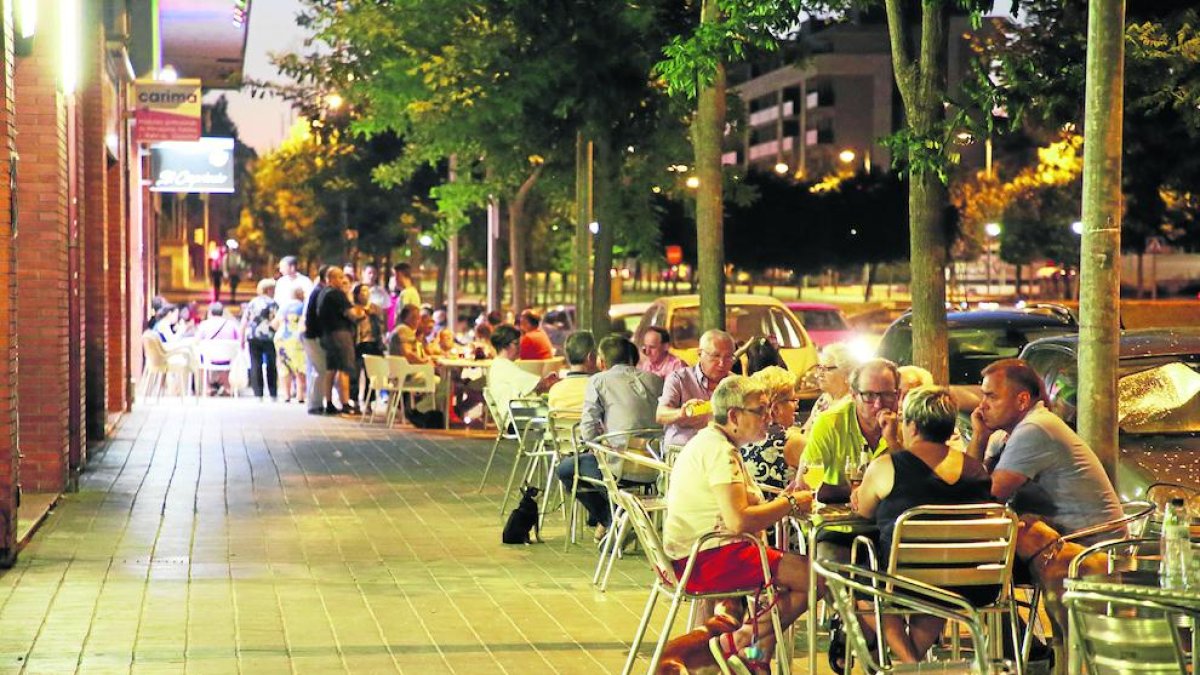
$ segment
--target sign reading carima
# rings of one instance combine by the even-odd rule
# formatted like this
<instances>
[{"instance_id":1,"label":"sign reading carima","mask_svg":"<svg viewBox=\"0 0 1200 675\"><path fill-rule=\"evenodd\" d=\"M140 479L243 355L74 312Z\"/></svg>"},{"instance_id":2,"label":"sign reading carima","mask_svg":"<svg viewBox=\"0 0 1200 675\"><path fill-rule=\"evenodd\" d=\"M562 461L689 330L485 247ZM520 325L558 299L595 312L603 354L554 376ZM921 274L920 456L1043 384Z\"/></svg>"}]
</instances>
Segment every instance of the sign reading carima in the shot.
<instances>
[{"instance_id":1,"label":"sign reading carima","mask_svg":"<svg viewBox=\"0 0 1200 675\"><path fill-rule=\"evenodd\" d=\"M234 143L233 138L205 137L193 142L168 142L158 143L150 147L152 192L198 193L231 193L235 192L234 179Z\"/></svg>"},{"instance_id":2,"label":"sign reading carima","mask_svg":"<svg viewBox=\"0 0 1200 675\"><path fill-rule=\"evenodd\" d=\"M197 141L201 135L201 81L197 79L182 79L174 82L143 80L136 81L133 88L135 127L135 141L141 143L151 143L165 141Z\"/></svg>"}]
</instances>

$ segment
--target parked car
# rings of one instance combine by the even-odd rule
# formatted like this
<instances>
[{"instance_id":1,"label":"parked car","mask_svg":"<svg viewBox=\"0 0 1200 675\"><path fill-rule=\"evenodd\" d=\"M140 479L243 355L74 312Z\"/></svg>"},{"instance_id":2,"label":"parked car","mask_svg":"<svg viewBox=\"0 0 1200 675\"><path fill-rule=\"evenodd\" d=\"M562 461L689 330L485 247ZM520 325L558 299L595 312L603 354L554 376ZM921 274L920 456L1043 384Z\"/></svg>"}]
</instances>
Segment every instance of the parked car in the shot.
<instances>
[{"instance_id":1,"label":"parked car","mask_svg":"<svg viewBox=\"0 0 1200 675\"><path fill-rule=\"evenodd\" d=\"M1159 481L1178 483L1200 488L1200 328L1124 331L1120 337L1118 367L1118 420L1121 454L1118 469L1118 486L1123 498L1138 499L1149 484ZM1079 340L1077 335L1065 335L1032 342L1020 353L1045 381L1052 410L1073 427L1076 423L1078 380L1077 360Z\"/></svg>"},{"instance_id":2,"label":"parked car","mask_svg":"<svg viewBox=\"0 0 1200 675\"><path fill-rule=\"evenodd\" d=\"M968 385L979 384L981 370L991 363L1004 358L1016 357L1027 344L1037 339L1078 333L1078 324L1069 311L1057 305L1038 305L1022 308L1010 308L949 312L947 316L949 343L949 382L953 385ZM912 338L911 313L905 313L888 328L879 344L877 354L901 365L912 364Z\"/></svg>"},{"instance_id":3,"label":"parked car","mask_svg":"<svg viewBox=\"0 0 1200 675\"><path fill-rule=\"evenodd\" d=\"M850 327L841 309L835 305L822 303L804 302L790 302L785 305L794 313L818 348L834 342L849 341L857 337L857 333Z\"/></svg>"},{"instance_id":4,"label":"parked car","mask_svg":"<svg viewBox=\"0 0 1200 675\"><path fill-rule=\"evenodd\" d=\"M817 363L816 347L796 316L778 299L768 296L729 294L726 298L726 328L740 345L754 336L766 336L775 340L789 369L796 373L804 373ZM671 337L671 351L691 365L698 361L698 344L701 333L699 295L682 295L658 298L646 309L635 333L635 341L640 345L642 336L649 327L654 326L667 329Z\"/></svg>"},{"instance_id":5,"label":"parked car","mask_svg":"<svg viewBox=\"0 0 1200 675\"><path fill-rule=\"evenodd\" d=\"M576 330L575 305L558 305L546 310L541 316L541 328L548 336L557 354L562 354L566 338Z\"/></svg>"},{"instance_id":6,"label":"parked car","mask_svg":"<svg viewBox=\"0 0 1200 675\"><path fill-rule=\"evenodd\" d=\"M627 303L611 305L609 312L611 328L614 332L623 332L633 335L636 331L643 315L651 303L647 302Z\"/></svg>"}]
</instances>

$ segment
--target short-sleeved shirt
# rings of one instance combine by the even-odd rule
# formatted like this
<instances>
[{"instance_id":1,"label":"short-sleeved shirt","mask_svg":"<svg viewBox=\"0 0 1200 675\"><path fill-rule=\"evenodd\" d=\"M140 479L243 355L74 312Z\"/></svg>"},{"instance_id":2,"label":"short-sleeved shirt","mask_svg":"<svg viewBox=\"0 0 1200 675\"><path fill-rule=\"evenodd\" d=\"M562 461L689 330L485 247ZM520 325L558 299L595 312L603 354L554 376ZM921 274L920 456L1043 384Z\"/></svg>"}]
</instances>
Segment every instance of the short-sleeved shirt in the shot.
<instances>
[{"instance_id":1,"label":"short-sleeved shirt","mask_svg":"<svg viewBox=\"0 0 1200 675\"><path fill-rule=\"evenodd\" d=\"M873 459L889 450L886 441L882 436L875 448L869 445L860 428L854 400L850 399L833 405L818 417L814 423L803 454L803 460L806 465L822 465L824 469L822 482L829 485L842 485L845 481L845 466L848 459L852 459L856 464L862 451L867 450Z\"/></svg>"},{"instance_id":2,"label":"short-sleeved shirt","mask_svg":"<svg viewBox=\"0 0 1200 675\"><path fill-rule=\"evenodd\" d=\"M529 331L521 336L520 343L519 358L525 360L543 360L553 358L554 354L554 348L549 336L539 328Z\"/></svg>"},{"instance_id":3,"label":"short-sleeved shirt","mask_svg":"<svg viewBox=\"0 0 1200 675\"><path fill-rule=\"evenodd\" d=\"M730 531L723 521L714 488L739 482L746 486L747 493L762 498L762 493L750 479L737 448L721 429L711 423L696 433L679 454L672 469L667 495L666 519L664 526L664 550L669 557L677 560L687 557L696 541L705 534L716 531ZM714 548L728 542L713 539L704 544L703 549Z\"/></svg>"},{"instance_id":4,"label":"short-sleeved shirt","mask_svg":"<svg viewBox=\"0 0 1200 675\"><path fill-rule=\"evenodd\" d=\"M707 401L711 399L712 391L716 386L716 382L710 382L701 369L699 364L673 372L665 380L662 395L659 400L659 405L676 409L681 408L688 400L697 399ZM675 424L666 425L664 443L668 446L674 445L683 446L694 437L699 430L694 427L687 427ZM712 389L708 388L711 383Z\"/></svg>"},{"instance_id":5,"label":"short-sleeved shirt","mask_svg":"<svg viewBox=\"0 0 1200 675\"><path fill-rule=\"evenodd\" d=\"M327 333L341 330L354 332L355 328L354 321L346 316L346 313L352 306L346 294L340 288L326 287L319 301L318 312L319 319Z\"/></svg>"},{"instance_id":6,"label":"short-sleeved shirt","mask_svg":"<svg viewBox=\"0 0 1200 675\"><path fill-rule=\"evenodd\" d=\"M284 307L295 300L294 293L296 288L301 288L306 298L314 292L314 283L306 276L302 274L296 274L295 277L283 276L276 280L276 284L273 298L280 307ZM323 284L318 284L318 286L323 286Z\"/></svg>"},{"instance_id":7,"label":"short-sleeved shirt","mask_svg":"<svg viewBox=\"0 0 1200 675\"><path fill-rule=\"evenodd\" d=\"M1011 433L997 432L989 439L986 458L1000 457L994 469L1015 472L1029 479L1015 494L1012 501L1013 508L1020 513L1035 513L1046 517L1054 527L1064 534L1119 518L1123 515L1119 498L1098 459L1082 439L1039 401L1013 429Z\"/></svg>"},{"instance_id":8,"label":"short-sleeved shirt","mask_svg":"<svg viewBox=\"0 0 1200 675\"><path fill-rule=\"evenodd\" d=\"M497 412L507 420L510 402L515 399L530 397L540 381L540 377L522 369L509 359L499 356L492 360L488 373L486 385L497 407Z\"/></svg>"},{"instance_id":9,"label":"short-sleeved shirt","mask_svg":"<svg viewBox=\"0 0 1200 675\"><path fill-rule=\"evenodd\" d=\"M563 379L551 386L547 393L547 402L550 410L559 411L575 414L582 414L585 391L589 380L589 374L581 372L570 372Z\"/></svg>"},{"instance_id":10,"label":"short-sleeved shirt","mask_svg":"<svg viewBox=\"0 0 1200 675\"><path fill-rule=\"evenodd\" d=\"M686 363L673 354L668 353L659 363L655 364L651 362L648 358L642 358L638 365L638 369L657 375L665 380L671 373L688 367Z\"/></svg>"}]
</instances>

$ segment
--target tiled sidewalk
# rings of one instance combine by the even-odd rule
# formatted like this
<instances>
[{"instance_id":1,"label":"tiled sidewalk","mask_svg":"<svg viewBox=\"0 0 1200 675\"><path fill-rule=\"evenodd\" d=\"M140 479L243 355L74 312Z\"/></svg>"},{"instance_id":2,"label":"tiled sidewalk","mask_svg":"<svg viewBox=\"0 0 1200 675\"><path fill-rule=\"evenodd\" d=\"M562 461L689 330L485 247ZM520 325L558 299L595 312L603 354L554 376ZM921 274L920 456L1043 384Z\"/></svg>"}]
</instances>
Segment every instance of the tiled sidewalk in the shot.
<instances>
[{"instance_id":1,"label":"tiled sidewalk","mask_svg":"<svg viewBox=\"0 0 1200 675\"><path fill-rule=\"evenodd\" d=\"M199 404L173 401L143 406L125 419L115 438L94 456L77 493L66 495L13 568L0 574L0 672L61 673L69 672L356 673L617 673L646 596L650 572L639 555L618 562L608 593L595 592L590 583L596 553L590 545L563 551L563 520L556 513L548 517L544 546L501 546L499 499L509 464L502 465L481 495L475 492L491 439L367 426L354 421L308 417L300 407L241 400L207 400Z\"/></svg>"}]
</instances>

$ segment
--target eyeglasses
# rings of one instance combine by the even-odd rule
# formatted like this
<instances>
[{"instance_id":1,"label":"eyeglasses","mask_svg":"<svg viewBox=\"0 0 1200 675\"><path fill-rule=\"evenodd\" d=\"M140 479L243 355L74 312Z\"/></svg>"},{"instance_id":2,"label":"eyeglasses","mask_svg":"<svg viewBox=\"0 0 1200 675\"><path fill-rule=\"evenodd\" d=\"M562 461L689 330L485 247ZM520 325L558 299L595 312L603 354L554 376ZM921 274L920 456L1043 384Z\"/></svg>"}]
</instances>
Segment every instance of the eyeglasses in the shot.
<instances>
[{"instance_id":1,"label":"eyeglasses","mask_svg":"<svg viewBox=\"0 0 1200 675\"><path fill-rule=\"evenodd\" d=\"M895 402L900 394L896 391L879 392L873 391L857 391L858 394L865 402L872 403L877 401L887 403Z\"/></svg>"},{"instance_id":2,"label":"eyeglasses","mask_svg":"<svg viewBox=\"0 0 1200 675\"><path fill-rule=\"evenodd\" d=\"M815 366L816 370L823 372L830 372L838 370L838 366L830 365L819 364Z\"/></svg>"},{"instance_id":3,"label":"eyeglasses","mask_svg":"<svg viewBox=\"0 0 1200 675\"><path fill-rule=\"evenodd\" d=\"M755 415L756 416L761 417L765 416L769 409L765 406L754 408L736 408L738 409Z\"/></svg>"},{"instance_id":4,"label":"eyeglasses","mask_svg":"<svg viewBox=\"0 0 1200 675\"><path fill-rule=\"evenodd\" d=\"M705 351L701 351L701 355L707 358L720 362L734 362L734 354L721 354Z\"/></svg>"}]
</instances>

